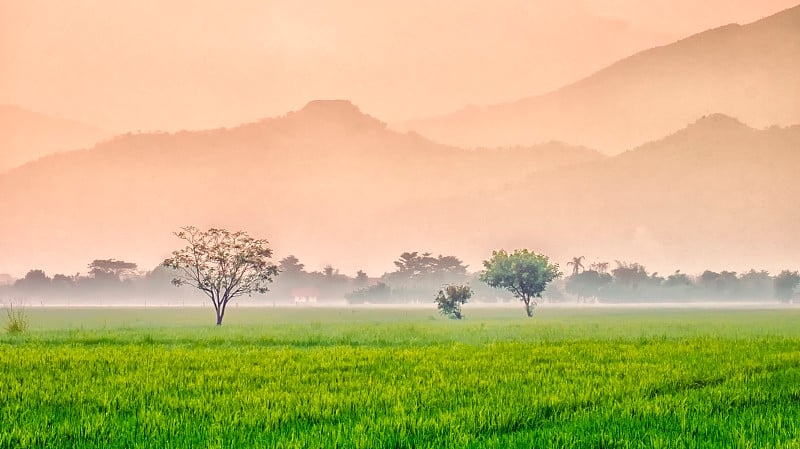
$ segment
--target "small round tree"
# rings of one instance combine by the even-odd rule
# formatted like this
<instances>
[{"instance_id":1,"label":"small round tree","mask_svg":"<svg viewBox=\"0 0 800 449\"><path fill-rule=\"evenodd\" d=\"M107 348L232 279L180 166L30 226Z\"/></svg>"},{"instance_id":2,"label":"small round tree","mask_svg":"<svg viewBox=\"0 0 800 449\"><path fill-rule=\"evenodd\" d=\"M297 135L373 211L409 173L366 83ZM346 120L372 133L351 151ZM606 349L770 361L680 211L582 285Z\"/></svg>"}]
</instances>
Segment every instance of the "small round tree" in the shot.
<instances>
[{"instance_id":1,"label":"small round tree","mask_svg":"<svg viewBox=\"0 0 800 449\"><path fill-rule=\"evenodd\" d=\"M449 284L439 291L435 300L437 307L441 314L453 319L461 319L463 316L461 312L461 305L467 303L473 294L472 289L467 285L461 285Z\"/></svg>"},{"instance_id":2,"label":"small round tree","mask_svg":"<svg viewBox=\"0 0 800 449\"><path fill-rule=\"evenodd\" d=\"M216 312L217 325L221 325L228 302L235 297L255 292L264 293L268 291L268 285L279 272L278 268L269 261L272 253L266 240L254 239L244 232L232 232L222 229L212 228L203 232L192 226L182 228L175 235L188 243L184 248L173 252L171 257L163 262L164 266L178 270L179 274L171 281L175 286L187 284L199 289L210 298Z\"/></svg>"},{"instance_id":3,"label":"small round tree","mask_svg":"<svg viewBox=\"0 0 800 449\"><path fill-rule=\"evenodd\" d=\"M533 311L538 304L536 299L540 298L548 283L561 276L558 265L550 263L548 257L524 249L508 254L505 250L493 251L491 259L483 262L485 269L480 275L480 279L491 287L507 289L523 302L528 317L532 317Z\"/></svg>"}]
</instances>

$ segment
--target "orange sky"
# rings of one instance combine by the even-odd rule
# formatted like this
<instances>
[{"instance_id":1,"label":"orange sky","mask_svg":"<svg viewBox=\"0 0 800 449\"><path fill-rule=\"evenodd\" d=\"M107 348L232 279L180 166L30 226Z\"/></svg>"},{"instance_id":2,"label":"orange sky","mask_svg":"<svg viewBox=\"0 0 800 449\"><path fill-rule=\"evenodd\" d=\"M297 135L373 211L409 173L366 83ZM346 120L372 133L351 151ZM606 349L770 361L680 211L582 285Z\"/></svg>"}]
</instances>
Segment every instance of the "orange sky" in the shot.
<instances>
[{"instance_id":1,"label":"orange sky","mask_svg":"<svg viewBox=\"0 0 800 449\"><path fill-rule=\"evenodd\" d=\"M554 89L639 50L666 43L703 30L731 22L746 23L795 5L798 0L596 0L546 1L420 0L256 1L142 0L130 2L34 0L20 1L0 0L0 103L13 104L44 113L80 120L111 131L196 129L235 124L296 109L316 98L347 98L382 120L393 121L453 111L467 105L508 101Z\"/></svg>"}]
</instances>

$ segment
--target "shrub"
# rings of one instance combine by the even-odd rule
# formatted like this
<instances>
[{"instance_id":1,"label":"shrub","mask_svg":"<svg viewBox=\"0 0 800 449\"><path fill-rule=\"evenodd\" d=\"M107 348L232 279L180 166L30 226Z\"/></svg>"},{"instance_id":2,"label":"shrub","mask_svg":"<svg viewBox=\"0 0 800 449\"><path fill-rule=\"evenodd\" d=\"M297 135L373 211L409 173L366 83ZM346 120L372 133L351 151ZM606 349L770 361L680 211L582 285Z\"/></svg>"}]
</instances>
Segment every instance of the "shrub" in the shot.
<instances>
[{"instance_id":1,"label":"shrub","mask_svg":"<svg viewBox=\"0 0 800 449\"><path fill-rule=\"evenodd\" d=\"M29 319L25 311L24 307L15 307L12 300L6 308L6 320L5 329L8 334L19 334L24 332L28 329Z\"/></svg>"},{"instance_id":2,"label":"shrub","mask_svg":"<svg viewBox=\"0 0 800 449\"><path fill-rule=\"evenodd\" d=\"M472 289L467 285L461 285L449 284L439 291L435 301L441 314L453 319L462 319L461 304L465 304L473 294Z\"/></svg>"}]
</instances>

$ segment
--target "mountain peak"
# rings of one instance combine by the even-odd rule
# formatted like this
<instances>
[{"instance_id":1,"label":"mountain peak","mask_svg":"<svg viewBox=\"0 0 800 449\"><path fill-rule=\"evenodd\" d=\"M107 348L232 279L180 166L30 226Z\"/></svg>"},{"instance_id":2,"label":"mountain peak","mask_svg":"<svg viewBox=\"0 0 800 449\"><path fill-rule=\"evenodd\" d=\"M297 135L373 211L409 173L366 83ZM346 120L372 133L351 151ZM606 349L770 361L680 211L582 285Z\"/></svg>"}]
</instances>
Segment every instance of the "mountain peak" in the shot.
<instances>
[{"instance_id":1,"label":"mountain peak","mask_svg":"<svg viewBox=\"0 0 800 449\"><path fill-rule=\"evenodd\" d=\"M663 151L664 147L695 152L699 149L709 154L713 153L713 149L727 148L733 145L739 145L757 131L735 117L720 113L713 113L699 118L685 127L661 139L652 141L642 145L630 154L651 155L653 150ZM644 153L636 151L643 148Z\"/></svg>"},{"instance_id":2,"label":"mountain peak","mask_svg":"<svg viewBox=\"0 0 800 449\"><path fill-rule=\"evenodd\" d=\"M354 127L365 127L376 126L380 128L385 128L385 124L377 119L369 115L364 113L354 104L347 100L335 99L337 100L314 100L309 102L300 110L289 114L295 117L305 120L317 121Z\"/></svg>"},{"instance_id":3,"label":"mountain peak","mask_svg":"<svg viewBox=\"0 0 800 449\"><path fill-rule=\"evenodd\" d=\"M731 131L750 129L750 127L738 119L734 117L721 113L712 113L714 114L704 115L689 125L686 129L689 130L695 129L706 130Z\"/></svg>"},{"instance_id":4,"label":"mountain peak","mask_svg":"<svg viewBox=\"0 0 800 449\"><path fill-rule=\"evenodd\" d=\"M364 115L357 106L348 100L338 99L333 100L313 100L309 102L300 110L296 113L312 116L335 117L360 116Z\"/></svg>"}]
</instances>

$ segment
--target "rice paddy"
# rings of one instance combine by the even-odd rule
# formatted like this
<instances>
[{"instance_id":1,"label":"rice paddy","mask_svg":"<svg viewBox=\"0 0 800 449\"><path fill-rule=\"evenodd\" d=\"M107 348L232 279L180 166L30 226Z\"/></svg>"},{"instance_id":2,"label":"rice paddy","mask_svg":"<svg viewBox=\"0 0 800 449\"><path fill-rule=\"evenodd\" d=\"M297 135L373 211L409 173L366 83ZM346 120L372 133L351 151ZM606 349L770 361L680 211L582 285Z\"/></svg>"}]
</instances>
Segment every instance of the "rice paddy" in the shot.
<instances>
[{"instance_id":1,"label":"rice paddy","mask_svg":"<svg viewBox=\"0 0 800 449\"><path fill-rule=\"evenodd\" d=\"M20 335L0 335L0 448L244 448L248 447L319 448L509 448L518 447L693 448L800 447L800 310L709 310L541 309L529 320L521 309L465 309L466 321L448 321L439 317L432 309L233 309L219 329L209 309L29 309L30 330Z\"/></svg>"}]
</instances>

